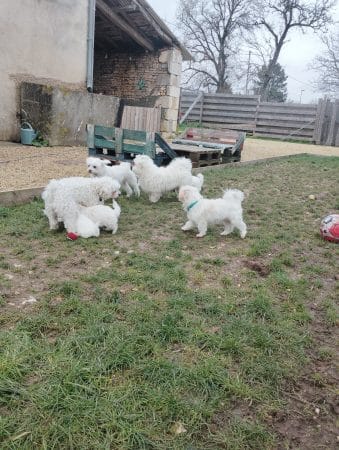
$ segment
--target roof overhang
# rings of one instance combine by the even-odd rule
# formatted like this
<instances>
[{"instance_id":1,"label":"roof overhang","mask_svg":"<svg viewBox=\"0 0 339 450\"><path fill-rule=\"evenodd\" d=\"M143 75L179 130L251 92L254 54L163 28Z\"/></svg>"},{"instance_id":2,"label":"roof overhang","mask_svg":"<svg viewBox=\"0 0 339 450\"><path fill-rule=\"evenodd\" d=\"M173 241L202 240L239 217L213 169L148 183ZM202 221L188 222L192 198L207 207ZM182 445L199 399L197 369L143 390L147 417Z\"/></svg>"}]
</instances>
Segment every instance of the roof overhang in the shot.
<instances>
[{"instance_id":1,"label":"roof overhang","mask_svg":"<svg viewBox=\"0 0 339 450\"><path fill-rule=\"evenodd\" d=\"M162 20L145 0L96 0L96 43L103 47L110 47L117 50L126 51L136 47L140 50L144 50L152 52L165 47L177 47L182 53L183 60L193 60L192 56Z\"/></svg>"}]
</instances>

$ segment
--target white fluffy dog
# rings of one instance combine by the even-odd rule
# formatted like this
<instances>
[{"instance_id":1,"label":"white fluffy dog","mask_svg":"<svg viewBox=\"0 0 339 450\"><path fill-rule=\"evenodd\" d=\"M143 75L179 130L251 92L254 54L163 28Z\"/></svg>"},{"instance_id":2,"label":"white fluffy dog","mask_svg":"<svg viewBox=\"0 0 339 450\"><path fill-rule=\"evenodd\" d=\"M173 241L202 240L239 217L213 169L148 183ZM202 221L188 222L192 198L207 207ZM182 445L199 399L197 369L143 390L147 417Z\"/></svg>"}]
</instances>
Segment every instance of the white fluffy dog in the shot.
<instances>
[{"instance_id":1,"label":"white fluffy dog","mask_svg":"<svg viewBox=\"0 0 339 450\"><path fill-rule=\"evenodd\" d=\"M94 178L76 177L70 177L56 180L51 180L46 187L42 194L45 205L44 213L48 217L50 229L57 229L60 222L64 222L64 226L68 232L76 233L77 229L77 220L80 213L81 206L91 206L99 204L103 201L112 198L117 198L119 194L120 184L115 180L109 177Z\"/></svg>"},{"instance_id":2,"label":"white fluffy dog","mask_svg":"<svg viewBox=\"0 0 339 450\"><path fill-rule=\"evenodd\" d=\"M148 155L137 155L134 160L133 170L137 176L139 185L142 190L147 193L151 202L157 202L164 193L178 188L183 185L193 185L201 189L203 181L203 177L200 173L198 176L191 176L192 164L191 160L183 157L173 159L166 167L158 167Z\"/></svg>"},{"instance_id":3,"label":"white fluffy dog","mask_svg":"<svg viewBox=\"0 0 339 450\"><path fill-rule=\"evenodd\" d=\"M121 188L125 191L129 198L134 192L138 197L140 194L140 192L136 176L131 169L131 163L123 162L118 165L109 166L110 161L94 157L88 157L86 161L88 173L93 177L98 177L109 176L116 180L121 184Z\"/></svg>"},{"instance_id":4,"label":"white fluffy dog","mask_svg":"<svg viewBox=\"0 0 339 450\"><path fill-rule=\"evenodd\" d=\"M97 237L100 233L100 227L108 231L112 231L112 235L116 233L118 229L118 220L120 215L121 209L117 202L113 201L112 208L108 206L104 205L98 205L87 207L80 207L80 214L77 221L77 234L84 238L88 238L93 236Z\"/></svg>"},{"instance_id":5,"label":"white fluffy dog","mask_svg":"<svg viewBox=\"0 0 339 450\"><path fill-rule=\"evenodd\" d=\"M185 231L197 228L199 232L196 236L201 237L205 236L209 225L222 224L224 228L220 235L229 235L236 227L240 232L241 239L246 237L247 229L242 217L242 202L244 198L244 194L241 190L233 189L225 190L222 198L214 199L207 199L203 198L196 188L191 186L182 186L179 191L178 198L183 204L183 208L187 213L188 220L181 229Z\"/></svg>"}]
</instances>

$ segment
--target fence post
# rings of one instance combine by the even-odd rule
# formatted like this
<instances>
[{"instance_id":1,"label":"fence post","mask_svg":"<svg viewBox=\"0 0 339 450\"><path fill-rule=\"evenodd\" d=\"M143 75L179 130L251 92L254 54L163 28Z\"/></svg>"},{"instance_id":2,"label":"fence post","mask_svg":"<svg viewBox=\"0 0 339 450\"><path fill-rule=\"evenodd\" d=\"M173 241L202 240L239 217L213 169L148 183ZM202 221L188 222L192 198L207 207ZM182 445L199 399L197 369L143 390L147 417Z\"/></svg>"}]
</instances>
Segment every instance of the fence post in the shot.
<instances>
[{"instance_id":1,"label":"fence post","mask_svg":"<svg viewBox=\"0 0 339 450\"><path fill-rule=\"evenodd\" d=\"M334 145L335 137L335 127L337 116L337 109L339 105L339 100L335 100L335 102L331 103L332 111L330 122L330 126L328 132L327 140L326 141L326 145L330 146Z\"/></svg>"},{"instance_id":2,"label":"fence post","mask_svg":"<svg viewBox=\"0 0 339 450\"><path fill-rule=\"evenodd\" d=\"M257 103L254 118L254 123L253 132L253 136L255 135L256 131L258 118L260 105L261 100L261 96L259 95L257 99Z\"/></svg>"},{"instance_id":3,"label":"fence post","mask_svg":"<svg viewBox=\"0 0 339 450\"><path fill-rule=\"evenodd\" d=\"M203 112L204 102L204 92L202 92L201 103L200 111L199 116L199 124L201 127L202 121Z\"/></svg>"},{"instance_id":4,"label":"fence post","mask_svg":"<svg viewBox=\"0 0 339 450\"><path fill-rule=\"evenodd\" d=\"M317 145L321 144L322 133L324 125L325 119L326 110L328 101L327 99L319 99L317 110L317 112L315 122L315 127L314 132L313 139Z\"/></svg>"}]
</instances>

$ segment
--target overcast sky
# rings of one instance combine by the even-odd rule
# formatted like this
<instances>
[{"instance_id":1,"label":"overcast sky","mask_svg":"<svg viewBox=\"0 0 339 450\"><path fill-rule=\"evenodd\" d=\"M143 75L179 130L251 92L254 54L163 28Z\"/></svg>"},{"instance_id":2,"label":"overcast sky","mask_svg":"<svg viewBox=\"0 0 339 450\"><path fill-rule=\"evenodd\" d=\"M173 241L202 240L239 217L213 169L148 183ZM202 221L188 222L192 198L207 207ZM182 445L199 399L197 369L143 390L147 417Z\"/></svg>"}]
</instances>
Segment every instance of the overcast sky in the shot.
<instances>
[{"instance_id":1,"label":"overcast sky","mask_svg":"<svg viewBox=\"0 0 339 450\"><path fill-rule=\"evenodd\" d=\"M296 102L300 102L300 96L302 102L316 102L318 98L324 95L319 92L315 92L311 82L317 78L317 73L309 69L309 65L315 56L321 53L323 47L319 38L311 30L305 34L298 32L294 32L290 36L290 40L283 48L281 52L279 61L288 76L288 99ZM174 23L176 10L180 0L147 0L156 12L164 21L176 35L180 35L176 31ZM339 7L337 6L335 17L339 21Z\"/></svg>"}]
</instances>

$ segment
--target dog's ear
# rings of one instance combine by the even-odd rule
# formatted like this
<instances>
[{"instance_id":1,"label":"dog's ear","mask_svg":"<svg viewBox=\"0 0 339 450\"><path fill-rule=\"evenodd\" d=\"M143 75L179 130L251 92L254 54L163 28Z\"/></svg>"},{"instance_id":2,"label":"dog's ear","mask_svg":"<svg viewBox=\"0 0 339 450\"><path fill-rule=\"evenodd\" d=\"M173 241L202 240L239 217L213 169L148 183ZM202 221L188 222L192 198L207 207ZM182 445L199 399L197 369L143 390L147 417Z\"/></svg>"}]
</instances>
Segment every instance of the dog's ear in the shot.
<instances>
[{"instance_id":1,"label":"dog's ear","mask_svg":"<svg viewBox=\"0 0 339 450\"><path fill-rule=\"evenodd\" d=\"M188 190L187 189L181 188L179 191L178 197L179 201L185 201L187 197L188 193Z\"/></svg>"}]
</instances>

